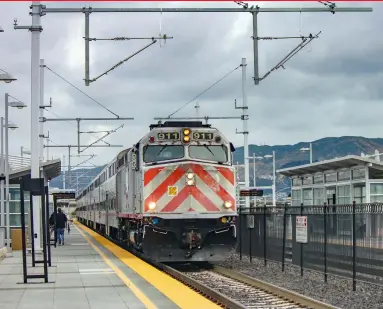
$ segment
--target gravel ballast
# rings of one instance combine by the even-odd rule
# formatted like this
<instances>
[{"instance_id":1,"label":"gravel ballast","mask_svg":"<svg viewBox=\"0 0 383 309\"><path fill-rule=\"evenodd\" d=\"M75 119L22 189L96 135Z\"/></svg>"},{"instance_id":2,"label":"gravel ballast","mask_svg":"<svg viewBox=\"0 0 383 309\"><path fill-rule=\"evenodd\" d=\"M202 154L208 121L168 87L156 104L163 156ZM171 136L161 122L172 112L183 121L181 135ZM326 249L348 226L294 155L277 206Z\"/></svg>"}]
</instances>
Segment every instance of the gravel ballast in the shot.
<instances>
[{"instance_id":1,"label":"gravel ballast","mask_svg":"<svg viewBox=\"0 0 383 309\"><path fill-rule=\"evenodd\" d=\"M357 282L357 287L355 293L352 289L352 280L328 275L328 280L326 284L323 278L323 274L305 269L303 277L300 276L300 268L290 264L285 264L285 271L281 272L281 264L270 261L267 261L267 267L264 266L264 261L254 258L250 264L248 256L242 256L242 262L239 258L239 253L233 252L228 259L224 262L217 264L243 273L247 275L307 296L340 308L349 309L383 309L383 287L363 282Z\"/></svg>"}]
</instances>

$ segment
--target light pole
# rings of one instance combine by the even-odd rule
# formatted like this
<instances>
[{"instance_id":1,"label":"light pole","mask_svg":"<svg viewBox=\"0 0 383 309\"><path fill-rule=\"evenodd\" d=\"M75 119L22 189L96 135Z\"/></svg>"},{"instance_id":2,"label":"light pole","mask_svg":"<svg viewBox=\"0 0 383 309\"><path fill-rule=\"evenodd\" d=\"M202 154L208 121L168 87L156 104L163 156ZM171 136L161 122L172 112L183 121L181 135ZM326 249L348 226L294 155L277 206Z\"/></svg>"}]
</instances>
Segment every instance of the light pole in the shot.
<instances>
[{"instance_id":1,"label":"light pole","mask_svg":"<svg viewBox=\"0 0 383 309\"><path fill-rule=\"evenodd\" d=\"M5 226L5 222L4 217L5 219L4 195L4 184L3 180L5 179L4 172L4 159L3 138L3 130L5 126L4 123L4 119L5 118L1 117L1 149L0 170L1 175L0 180L0 191L1 189L0 196L1 203L0 208L1 214L0 218L1 222L1 226ZM12 81L16 81L17 79L4 70L0 69L1 73L2 72L0 75L0 81L2 81L6 83L11 83ZM4 31L0 26L0 32L4 32ZM8 123L8 127L9 129L9 125Z\"/></svg>"},{"instance_id":2,"label":"light pole","mask_svg":"<svg viewBox=\"0 0 383 309\"><path fill-rule=\"evenodd\" d=\"M275 150L274 152L273 150L272 155L265 155L264 158L273 158L273 186L272 184L273 190L272 188L273 194L273 206L276 206L276 172L275 155Z\"/></svg>"},{"instance_id":3,"label":"light pole","mask_svg":"<svg viewBox=\"0 0 383 309\"><path fill-rule=\"evenodd\" d=\"M16 129L18 125L10 124L8 121L8 107L15 107L21 109L28 106L20 101L9 102L9 97L12 97L7 93L5 95L5 142L4 140L5 146L5 177L6 185L5 183L6 188L5 192L6 196L5 195L6 205L6 219L7 223L6 226L7 242L8 250L10 247L10 230L9 209L9 167L8 156L9 152L8 137L8 129ZM4 162L4 160L1 161Z\"/></svg>"},{"instance_id":4,"label":"light pole","mask_svg":"<svg viewBox=\"0 0 383 309\"><path fill-rule=\"evenodd\" d=\"M310 142L309 147L305 147L300 149L300 151L304 152L305 151L309 151L310 153L310 164L313 163L312 158L313 160L312 146L312 142L311 144Z\"/></svg>"},{"instance_id":5,"label":"light pole","mask_svg":"<svg viewBox=\"0 0 383 309\"><path fill-rule=\"evenodd\" d=\"M256 187L256 160L259 159L263 159L263 157L257 156L256 156L254 152L252 157L246 157L246 160L253 160L253 186ZM256 205L256 198L257 198L255 195L254 200L254 208Z\"/></svg>"}]
</instances>

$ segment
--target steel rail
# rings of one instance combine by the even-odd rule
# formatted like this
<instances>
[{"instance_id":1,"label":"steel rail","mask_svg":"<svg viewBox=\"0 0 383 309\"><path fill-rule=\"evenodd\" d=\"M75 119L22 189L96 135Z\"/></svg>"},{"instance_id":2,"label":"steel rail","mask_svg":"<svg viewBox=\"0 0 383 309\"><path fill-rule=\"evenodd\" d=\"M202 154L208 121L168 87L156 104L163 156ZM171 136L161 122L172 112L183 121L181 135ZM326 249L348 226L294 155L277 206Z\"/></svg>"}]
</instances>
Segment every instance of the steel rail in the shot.
<instances>
[{"instance_id":1,"label":"steel rail","mask_svg":"<svg viewBox=\"0 0 383 309\"><path fill-rule=\"evenodd\" d=\"M212 271L224 276L262 290L269 293L290 301L294 303L298 304L307 308L318 309L339 309L339 308L314 299L280 287L235 271L219 266L214 266Z\"/></svg>"}]
</instances>

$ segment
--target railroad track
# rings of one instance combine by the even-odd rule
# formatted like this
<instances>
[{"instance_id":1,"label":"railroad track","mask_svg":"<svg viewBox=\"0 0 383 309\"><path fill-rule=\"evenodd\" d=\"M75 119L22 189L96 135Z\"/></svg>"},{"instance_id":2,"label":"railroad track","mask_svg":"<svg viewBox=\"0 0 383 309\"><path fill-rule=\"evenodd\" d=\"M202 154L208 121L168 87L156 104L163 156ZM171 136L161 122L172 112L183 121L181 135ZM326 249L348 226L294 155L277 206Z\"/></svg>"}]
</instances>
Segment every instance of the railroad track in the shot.
<instances>
[{"instance_id":1,"label":"railroad track","mask_svg":"<svg viewBox=\"0 0 383 309\"><path fill-rule=\"evenodd\" d=\"M212 301L223 308L232 309L298 309L302 308L321 309L340 309L335 307L296 293L225 268L208 264L201 268L194 265L190 268L180 270L165 264L156 262L145 257L142 253L130 248L114 239L99 232L93 229L93 230L117 245L133 254L155 267L163 271L177 280L183 283Z\"/></svg>"},{"instance_id":2,"label":"railroad track","mask_svg":"<svg viewBox=\"0 0 383 309\"><path fill-rule=\"evenodd\" d=\"M279 308L288 309L308 308L317 309L338 309L330 305L279 287L270 284L245 275L219 266L215 266L210 270L205 270L187 273L186 275L198 282L203 282L205 286L215 291L222 293L226 297L232 300L235 306L228 306L228 308L267 309L275 309Z\"/></svg>"}]
</instances>

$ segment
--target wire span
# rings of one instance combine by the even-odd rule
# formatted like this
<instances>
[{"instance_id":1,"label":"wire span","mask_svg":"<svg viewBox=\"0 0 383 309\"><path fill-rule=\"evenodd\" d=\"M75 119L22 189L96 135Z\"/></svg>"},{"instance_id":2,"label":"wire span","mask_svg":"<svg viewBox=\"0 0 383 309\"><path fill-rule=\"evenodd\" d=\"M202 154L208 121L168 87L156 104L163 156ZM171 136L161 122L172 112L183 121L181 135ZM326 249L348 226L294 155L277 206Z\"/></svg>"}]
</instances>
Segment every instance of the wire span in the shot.
<instances>
[{"instance_id":1,"label":"wire span","mask_svg":"<svg viewBox=\"0 0 383 309\"><path fill-rule=\"evenodd\" d=\"M90 96L83 91L81 90L66 79L56 72L46 65L45 64L45 68L46 68L51 72L63 80L81 93L103 108L118 118L120 116L113 112L105 106Z\"/></svg>"},{"instance_id":2,"label":"wire span","mask_svg":"<svg viewBox=\"0 0 383 309\"><path fill-rule=\"evenodd\" d=\"M179 108L169 115L168 114L168 118L169 118L178 112L189 104L191 103L203 94L209 90L223 80L229 76L241 66L241 64L234 69L232 70L224 76L209 87L200 93L192 99L184 104L184 105Z\"/></svg>"}]
</instances>

